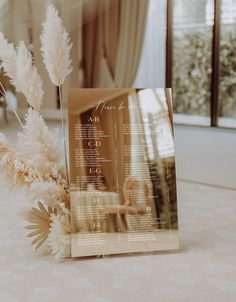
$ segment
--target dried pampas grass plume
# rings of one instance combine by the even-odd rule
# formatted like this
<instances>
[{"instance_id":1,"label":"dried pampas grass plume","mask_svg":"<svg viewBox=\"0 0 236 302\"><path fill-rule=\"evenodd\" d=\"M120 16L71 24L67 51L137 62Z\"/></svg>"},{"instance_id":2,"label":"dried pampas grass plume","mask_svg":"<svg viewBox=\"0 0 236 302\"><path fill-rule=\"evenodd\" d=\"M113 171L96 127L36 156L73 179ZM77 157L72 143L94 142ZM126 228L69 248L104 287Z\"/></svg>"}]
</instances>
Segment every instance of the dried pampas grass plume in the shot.
<instances>
[{"instance_id":1,"label":"dried pampas grass plume","mask_svg":"<svg viewBox=\"0 0 236 302\"><path fill-rule=\"evenodd\" d=\"M41 49L44 63L53 84L57 86L61 86L64 82L66 77L70 74L72 70L70 56L70 51L72 47L72 44L59 16L57 11L51 3L47 9L46 20L43 24L43 30L41 36L41 41L42 45Z\"/></svg>"},{"instance_id":2,"label":"dried pampas grass plume","mask_svg":"<svg viewBox=\"0 0 236 302\"><path fill-rule=\"evenodd\" d=\"M17 72L16 77L15 86L18 91L23 93L26 97L28 104L37 111L39 111L42 103L43 96L42 81L38 73L36 68L33 64L32 56L30 52L22 40L17 47L17 58L16 62Z\"/></svg>"},{"instance_id":3,"label":"dried pampas grass plume","mask_svg":"<svg viewBox=\"0 0 236 302\"><path fill-rule=\"evenodd\" d=\"M64 177L65 173L63 157L63 144L58 134L58 132L54 131L50 131L47 126L41 115L36 111L29 108L25 118L25 124L23 128L23 132L18 134L18 140L17 145L18 153L22 159L28 162L29 164L43 175L56 175L60 174Z\"/></svg>"},{"instance_id":4,"label":"dried pampas grass plume","mask_svg":"<svg viewBox=\"0 0 236 302\"><path fill-rule=\"evenodd\" d=\"M12 43L8 43L8 42L4 37L3 33L1 31L0 33L0 59L1 63L0 68L1 66L4 70L6 75L11 79L11 82L14 86L16 79L16 57L17 55L14 47Z\"/></svg>"},{"instance_id":5,"label":"dried pampas grass plume","mask_svg":"<svg viewBox=\"0 0 236 302\"><path fill-rule=\"evenodd\" d=\"M69 185L69 176L67 160L66 139L64 123L63 105L62 98L61 87L65 80L67 76L71 73L72 69L70 57L70 53L72 46L69 36L64 27L62 21L59 16L57 11L51 3L47 8L46 20L43 24L43 30L41 36L41 43L42 45L41 50L44 62L50 78L53 84L59 87L59 94L62 126L64 146L64 155L65 159L66 179Z\"/></svg>"},{"instance_id":6,"label":"dried pampas grass plume","mask_svg":"<svg viewBox=\"0 0 236 302\"><path fill-rule=\"evenodd\" d=\"M42 81L38 73L36 68L33 64L32 60L32 56L25 45L25 44L22 40L19 44L16 51L12 43L8 43L0 31L0 54L1 66L4 69L5 73L10 79L11 84L15 86L16 90L24 94L29 105L35 109L35 110L39 110L41 106L43 97Z\"/></svg>"}]
</instances>

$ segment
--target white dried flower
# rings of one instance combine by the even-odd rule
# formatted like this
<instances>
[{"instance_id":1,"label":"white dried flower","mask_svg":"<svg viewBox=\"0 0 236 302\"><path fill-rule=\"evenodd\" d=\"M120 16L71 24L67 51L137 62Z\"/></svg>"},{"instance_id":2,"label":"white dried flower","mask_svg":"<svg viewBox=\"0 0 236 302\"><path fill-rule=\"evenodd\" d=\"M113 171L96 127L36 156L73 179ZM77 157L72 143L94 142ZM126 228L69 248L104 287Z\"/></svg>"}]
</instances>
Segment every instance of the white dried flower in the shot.
<instances>
[{"instance_id":1,"label":"white dried flower","mask_svg":"<svg viewBox=\"0 0 236 302\"><path fill-rule=\"evenodd\" d=\"M18 133L18 140L17 145L18 149L18 153L21 158L29 163L29 165L45 176L61 174L64 175L63 147L63 142L58 133L58 131L50 131L39 113L31 109L29 109L26 116L26 122L23 128L23 133Z\"/></svg>"},{"instance_id":2,"label":"white dried flower","mask_svg":"<svg viewBox=\"0 0 236 302\"><path fill-rule=\"evenodd\" d=\"M59 86L63 84L66 77L70 74L72 70L70 56L70 51L72 47L69 36L64 27L62 21L53 5L49 5L47 9L46 19L43 25L43 30L41 36L41 41L42 45L41 49L44 63L49 75L51 80L54 85Z\"/></svg>"},{"instance_id":3,"label":"white dried flower","mask_svg":"<svg viewBox=\"0 0 236 302\"><path fill-rule=\"evenodd\" d=\"M38 73L36 68L33 64L32 60L32 56L30 52L22 40L17 47L17 55L16 66L17 70L15 84L17 91L22 92L26 97L27 101L31 107L38 111L41 107L43 96L42 81Z\"/></svg>"},{"instance_id":4,"label":"white dried flower","mask_svg":"<svg viewBox=\"0 0 236 302\"><path fill-rule=\"evenodd\" d=\"M70 239L70 216L65 214L59 215L52 214L51 217L51 222L52 220L50 231L48 238L48 245L51 251L57 261L61 261L65 258L70 256L71 252Z\"/></svg>"},{"instance_id":5,"label":"white dried flower","mask_svg":"<svg viewBox=\"0 0 236 302\"><path fill-rule=\"evenodd\" d=\"M39 181L37 182L33 182L30 189L30 199L37 202L39 200L43 201L48 206L51 208L55 208L57 206L61 203L65 201L66 195L66 194L62 186L52 181Z\"/></svg>"}]
</instances>

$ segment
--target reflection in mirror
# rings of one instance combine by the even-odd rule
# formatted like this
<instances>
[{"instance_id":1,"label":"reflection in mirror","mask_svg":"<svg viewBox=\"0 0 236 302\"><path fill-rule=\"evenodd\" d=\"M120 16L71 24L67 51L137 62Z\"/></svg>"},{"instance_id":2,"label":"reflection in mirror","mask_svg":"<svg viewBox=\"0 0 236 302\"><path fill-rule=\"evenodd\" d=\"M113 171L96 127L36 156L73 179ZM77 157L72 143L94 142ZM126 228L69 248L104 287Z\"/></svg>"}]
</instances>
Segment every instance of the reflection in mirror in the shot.
<instances>
[{"instance_id":1,"label":"reflection in mirror","mask_svg":"<svg viewBox=\"0 0 236 302\"><path fill-rule=\"evenodd\" d=\"M43 114L50 118L60 118L58 90L50 82L42 59L40 35L45 18L47 3L53 3L70 37L73 46L70 56L72 61L73 69L63 86L62 93L64 101L69 87L128 87L137 86L146 87L165 86L165 60L166 38L166 0L150 0L134 1L112 0L55 0L51 1L45 0L0 0L0 29L8 41L16 45L23 40L33 56L33 60L44 83L44 100L42 106ZM19 109L23 112L28 108L23 96L10 87L10 91L16 96Z\"/></svg>"},{"instance_id":2,"label":"reflection in mirror","mask_svg":"<svg viewBox=\"0 0 236 302\"><path fill-rule=\"evenodd\" d=\"M72 233L72 256L87 256L92 255L177 249L178 245L175 165L170 93L163 89L70 89L68 104L69 120L70 163Z\"/></svg>"}]
</instances>

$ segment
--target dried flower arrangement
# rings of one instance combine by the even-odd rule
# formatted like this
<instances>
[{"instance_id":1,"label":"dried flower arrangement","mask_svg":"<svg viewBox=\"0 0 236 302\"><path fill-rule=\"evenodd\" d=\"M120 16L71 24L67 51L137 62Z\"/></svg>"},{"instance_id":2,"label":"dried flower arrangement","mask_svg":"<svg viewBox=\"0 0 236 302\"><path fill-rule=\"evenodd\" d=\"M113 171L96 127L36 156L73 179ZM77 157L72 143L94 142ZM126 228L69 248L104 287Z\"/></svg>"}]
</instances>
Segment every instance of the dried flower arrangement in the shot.
<instances>
[{"instance_id":1,"label":"dried flower arrangement","mask_svg":"<svg viewBox=\"0 0 236 302\"><path fill-rule=\"evenodd\" d=\"M15 188L24 186L31 202L30 208L24 212L24 217L30 224L25 227L31 232L27 236L32 238L32 244L36 249L42 246L46 246L50 254L54 254L57 261L70 256L70 212L67 158L65 144L65 130L64 130L61 92L60 97L62 119L63 139L59 136L58 131L50 131L40 113L40 109L43 99L43 84L35 66L30 52L22 40L16 48L8 42L0 31L0 56L1 66L18 92L23 93L28 103L29 107L23 124L20 120L16 112L15 113L22 127L22 132L18 134L18 140L15 148L11 147L4 135L0 133L0 158L1 174L5 173L10 184ZM41 37L43 59L50 78L53 84L59 87L59 92L65 80L72 70L70 56L70 52L72 45L56 9L50 4L47 8L46 20L43 25L43 31ZM5 93L3 85L0 89Z\"/></svg>"}]
</instances>

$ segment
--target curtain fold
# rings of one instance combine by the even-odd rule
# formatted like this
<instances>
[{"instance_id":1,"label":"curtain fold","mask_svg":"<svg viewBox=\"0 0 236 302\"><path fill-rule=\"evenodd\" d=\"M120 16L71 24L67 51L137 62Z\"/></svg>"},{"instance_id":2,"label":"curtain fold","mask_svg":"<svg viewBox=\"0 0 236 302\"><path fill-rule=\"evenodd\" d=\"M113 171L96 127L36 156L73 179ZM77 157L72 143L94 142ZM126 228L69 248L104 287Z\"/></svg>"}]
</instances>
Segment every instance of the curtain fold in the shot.
<instances>
[{"instance_id":1,"label":"curtain fold","mask_svg":"<svg viewBox=\"0 0 236 302\"><path fill-rule=\"evenodd\" d=\"M83 65L85 76L84 87L91 87L116 88L131 87L135 78L139 63L143 44L147 18L149 0L144 0L140 1L134 0L94 0L92 6L90 1L85 3L83 7L83 57L84 55Z\"/></svg>"},{"instance_id":2,"label":"curtain fold","mask_svg":"<svg viewBox=\"0 0 236 302\"><path fill-rule=\"evenodd\" d=\"M121 0L121 16L118 53L117 54L116 65L115 78L114 76L115 87L131 87L135 78L140 59L143 44L148 8L148 0L137 1L133 0Z\"/></svg>"},{"instance_id":3,"label":"curtain fold","mask_svg":"<svg viewBox=\"0 0 236 302\"><path fill-rule=\"evenodd\" d=\"M120 26L120 0L103 0L103 8L104 6L103 15L103 57L105 57L107 62L108 63L110 72L112 77L114 77L115 70L116 66L116 60L119 40Z\"/></svg>"},{"instance_id":4,"label":"curtain fold","mask_svg":"<svg viewBox=\"0 0 236 302\"><path fill-rule=\"evenodd\" d=\"M82 29L83 59L84 81L83 86L86 87L97 87L99 78L99 63L102 56L103 55L102 50L102 43L103 45L102 36L102 18L103 0L93 0L93 3L91 5L91 1L85 1L82 7L83 25Z\"/></svg>"}]
</instances>

